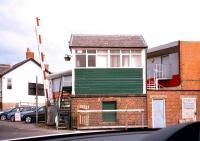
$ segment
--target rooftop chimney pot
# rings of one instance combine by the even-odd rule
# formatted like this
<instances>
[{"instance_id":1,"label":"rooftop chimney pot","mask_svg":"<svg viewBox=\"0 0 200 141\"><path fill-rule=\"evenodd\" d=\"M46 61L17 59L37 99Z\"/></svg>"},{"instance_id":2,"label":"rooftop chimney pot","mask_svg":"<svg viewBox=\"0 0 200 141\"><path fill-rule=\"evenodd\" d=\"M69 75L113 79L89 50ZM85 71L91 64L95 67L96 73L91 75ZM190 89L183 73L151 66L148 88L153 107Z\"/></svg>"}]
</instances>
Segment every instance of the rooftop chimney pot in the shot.
<instances>
[{"instance_id":1,"label":"rooftop chimney pot","mask_svg":"<svg viewBox=\"0 0 200 141\"><path fill-rule=\"evenodd\" d=\"M26 58L26 59L30 59L30 58L34 59L34 52L33 52L28 48L27 47Z\"/></svg>"}]
</instances>

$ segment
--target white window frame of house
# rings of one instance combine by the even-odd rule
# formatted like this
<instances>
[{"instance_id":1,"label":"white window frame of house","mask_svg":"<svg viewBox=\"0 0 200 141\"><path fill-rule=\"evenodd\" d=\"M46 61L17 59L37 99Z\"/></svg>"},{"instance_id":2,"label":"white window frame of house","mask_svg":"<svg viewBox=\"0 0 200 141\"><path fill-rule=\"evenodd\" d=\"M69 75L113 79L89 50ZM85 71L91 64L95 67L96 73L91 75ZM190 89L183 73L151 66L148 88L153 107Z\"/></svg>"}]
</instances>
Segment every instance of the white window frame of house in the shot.
<instances>
[{"instance_id":1,"label":"white window frame of house","mask_svg":"<svg viewBox=\"0 0 200 141\"><path fill-rule=\"evenodd\" d=\"M121 57L120 55L121 59L121 67L124 68L128 68L123 66L123 62L122 59L123 61L123 56L128 56L129 58L129 62L128 69L130 67L131 63L131 50L126 50L122 49L124 50L121 50ZM127 51L129 52L127 53L126 51Z\"/></svg>"},{"instance_id":2,"label":"white window frame of house","mask_svg":"<svg viewBox=\"0 0 200 141\"><path fill-rule=\"evenodd\" d=\"M139 49L131 49L130 63L130 66L131 68L142 68L143 64L142 59L142 49L138 50ZM132 65L133 65L132 60L132 56L140 56L140 65L139 66L131 66ZM139 51L139 52L138 53L138 51Z\"/></svg>"},{"instance_id":3,"label":"white window frame of house","mask_svg":"<svg viewBox=\"0 0 200 141\"><path fill-rule=\"evenodd\" d=\"M7 89L10 89L11 90L13 86L12 85L12 78L7 78Z\"/></svg>"},{"instance_id":4,"label":"white window frame of house","mask_svg":"<svg viewBox=\"0 0 200 141\"><path fill-rule=\"evenodd\" d=\"M109 54L110 60L110 66L108 67L113 68L120 68L121 66L121 50L119 49L111 49L110 51L110 55ZM115 56L119 57L119 66L115 67L111 66L112 65L111 60L112 57L111 56ZM116 52L111 52L114 51ZM115 59L116 59L116 58L115 57Z\"/></svg>"},{"instance_id":5,"label":"white window frame of house","mask_svg":"<svg viewBox=\"0 0 200 141\"><path fill-rule=\"evenodd\" d=\"M86 68L88 66L87 62L87 58L86 53L87 55L87 50L85 49L77 49L79 50L75 50L75 65L77 68ZM77 56L83 56L84 54L86 58L85 62L86 60L85 65L86 66L81 67L79 66L77 67ZM80 52L80 53L79 54L79 52ZM81 63L80 62L80 64L81 64Z\"/></svg>"},{"instance_id":6,"label":"white window frame of house","mask_svg":"<svg viewBox=\"0 0 200 141\"><path fill-rule=\"evenodd\" d=\"M96 58L97 60L97 56L96 53L97 55L97 50L95 50L87 49L86 52L86 67L91 68L95 68L97 63ZM89 64L88 58L89 60L89 56L95 56L95 66L91 66L87 65ZM95 53L90 53L87 51L95 51Z\"/></svg>"},{"instance_id":7,"label":"white window frame of house","mask_svg":"<svg viewBox=\"0 0 200 141\"><path fill-rule=\"evenodd\" d=\"M109 50L105 49L100 49L102 50L97 50L96 53L96 68L108 68L108 66L110 66L109 58L109 54L110 54ZM106 57L106 64L107 65L103 66L98 63L101 58L99 58L99 56L103 56ZM104 51L106 52L101 52Z\"/></svg>"},{"instance_id":8,"label":"white window frame of house","mask_svg":"<svg viewBox=\"0 0 200 141\"><path fill-rule=\"evenodd\" d=\"M116 49L118 48L112 49L94 49L88 48L86 49L75 49L75 68L84 68L82 69L89 68L142 68L144 67L143 64L144 63L142 58L143 56L143 52L142 50L144 49ZM86 66L84 67L78 67L76 64L76 56L78 56L79 55L85 55L86 57ZM97 64L98 56L101 56L99 55L104 55L106 56L107 54L107 67L103 66L105 67L98 67L98 62ZM111 55L119 55L120 57L120 62L119 67L111 67ZM132 57L131 59L132 56L140 56L140 65L138 66L134 66L130 64L134 64L132 62ZM95 55L95 66L88 66L88 56L90 56L91 55ZM129 56L129 66L123 66L122 60L123 56ZM88 53L88 50L95 50L96 53ZM112 50L119 50L119 53L111 53ZM78 53L77 54L78 50L83 50L81 51L85 50L85 53ZM107 53L99 53L99 51L107 51ZM123 51L129 51L129 53L123 53Z\"/></svg>"}]
</instances>

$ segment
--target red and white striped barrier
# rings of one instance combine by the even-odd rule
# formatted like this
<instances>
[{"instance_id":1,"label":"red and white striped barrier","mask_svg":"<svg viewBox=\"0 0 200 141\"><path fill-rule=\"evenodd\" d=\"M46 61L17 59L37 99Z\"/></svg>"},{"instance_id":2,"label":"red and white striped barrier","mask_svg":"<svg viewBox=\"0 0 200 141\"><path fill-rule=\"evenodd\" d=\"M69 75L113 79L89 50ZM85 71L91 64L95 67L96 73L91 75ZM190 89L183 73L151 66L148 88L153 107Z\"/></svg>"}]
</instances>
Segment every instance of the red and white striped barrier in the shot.
<instances>
[{"instance_id":1,"label":"red and white striped barrier","mask_svg":"<svg viewBox=\"0 0 200 141\"><path fill-rule=\"evenodd\" d=\"M44 48L42 46L42 40L39 28L40 24L39 23L40 20L37 16L36 19L36 30L35 28L36 32L38 47L39 56L40 60L41 68L43 76L44 92L46 100L47 103L48 98L48 94L47 83L46 72L45 63L44 54L43 52Z\"/></svg>"}]
</instances>

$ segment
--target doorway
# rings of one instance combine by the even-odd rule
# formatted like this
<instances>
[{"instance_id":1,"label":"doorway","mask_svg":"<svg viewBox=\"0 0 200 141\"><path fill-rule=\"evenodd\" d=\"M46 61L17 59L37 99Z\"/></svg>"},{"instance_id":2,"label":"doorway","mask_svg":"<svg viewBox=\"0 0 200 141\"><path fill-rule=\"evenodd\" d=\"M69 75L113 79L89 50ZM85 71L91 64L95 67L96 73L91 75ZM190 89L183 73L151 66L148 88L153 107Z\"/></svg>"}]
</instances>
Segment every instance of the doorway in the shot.
<instances>
[{"instance_id":1,"label":"doorway","mask_svg":"<svg viewBox=\"0 0 200 141\"><path fill-rule=\"evenodd\" d=\"M165 118L165 100L163 99L152 99L152 124L153 128L162 128L166 127Z\"/></svg>"}]
</instances>

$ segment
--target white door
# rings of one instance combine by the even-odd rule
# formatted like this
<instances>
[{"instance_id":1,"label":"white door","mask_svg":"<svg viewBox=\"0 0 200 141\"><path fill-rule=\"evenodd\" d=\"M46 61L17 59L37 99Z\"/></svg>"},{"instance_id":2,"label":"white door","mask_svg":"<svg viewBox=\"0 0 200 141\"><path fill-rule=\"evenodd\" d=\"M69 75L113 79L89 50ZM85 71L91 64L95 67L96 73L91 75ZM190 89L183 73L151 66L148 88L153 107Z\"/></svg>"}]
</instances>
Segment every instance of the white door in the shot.
<instances>
[{"instance_id":1,"label":"white door","mask_svg":"<svg viewBox=\"0 0 200 141\"><path fill-rule=\"evenodd\" d=\"M195 121L196 121L196 98L192 97L194 98L182 98L182 119L190 120Z\"/></svg>"},{"instance_id":2,"label":"white door","mask_svg":"<svg viewBox=\"0 0 200 141\"><path fill-rule=\"evenodd\" d=\"M166 126L165 121L165 103L164 99L153 99L152 102L152 116L153 128L162 128Z\"/></svg>"}]
</instances>

